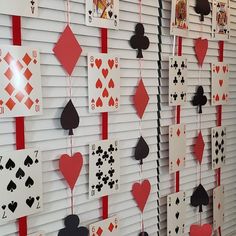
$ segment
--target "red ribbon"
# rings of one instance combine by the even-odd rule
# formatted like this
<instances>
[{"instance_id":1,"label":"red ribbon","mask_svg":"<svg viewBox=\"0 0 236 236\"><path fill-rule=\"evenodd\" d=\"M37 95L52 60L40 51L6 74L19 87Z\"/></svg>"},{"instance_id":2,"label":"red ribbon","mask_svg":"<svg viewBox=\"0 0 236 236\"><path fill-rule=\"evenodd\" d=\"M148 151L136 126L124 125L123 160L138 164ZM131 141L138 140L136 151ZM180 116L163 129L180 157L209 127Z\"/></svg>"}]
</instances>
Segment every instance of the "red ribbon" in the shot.
<instances>
[{"instance_id":1,"label":"red ribbon","mask_svg":"<svg viewBox=\"0 0 236 236\"><path fill-rule=\"evenodd\" d=\"M178 56L182 56L182 37L178 37Z\"/></svg>"},{"instance_id":2,"label":"red ribbon","mask_svg":"<svg viewBox=\"0 0 236 236\"><path fill-rule=\"evenodd\" d=\"M224 54L224 41L219 41L218 45L219 43L219 62L223 62Z\"/></svg>"},{"instance_id":3,"label":"red ribbon","mask_svg":"<svg viewBox=\"0 0 236 236\"><path fill-rule=\"evenodd\" d=\"M176 108L176 123L179 124L180 124L180 117L181 111L181 107L179 104Z\"/></svg>"}]
</instances>

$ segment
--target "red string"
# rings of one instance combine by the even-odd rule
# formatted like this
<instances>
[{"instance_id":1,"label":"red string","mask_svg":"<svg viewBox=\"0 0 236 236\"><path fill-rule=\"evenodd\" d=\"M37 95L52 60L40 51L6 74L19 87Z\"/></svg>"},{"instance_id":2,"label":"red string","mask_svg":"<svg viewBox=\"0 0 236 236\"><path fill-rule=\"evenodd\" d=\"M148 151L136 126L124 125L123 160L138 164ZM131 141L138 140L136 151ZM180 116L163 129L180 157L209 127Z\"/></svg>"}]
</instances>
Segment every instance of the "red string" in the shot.
<instances>
[{"instance_id":1,"label":"red string","mask_svg":"<svg viewBox=\"0 0 236 236\"><path fill-rule=\"evenodd\" d=\"M182 37L178 37L178 56L182 56Z\"/></svg>"},{"instance_id":2,"label":"red string","mask_svg":"<svg viewBox=\"0 0 236 236\"><path fill-rule=\"evenodd\" d=\"M222 105L218 105L217 108L217 126L221 126L222 124Z\"/></svg>"},{"instance_id":3,"label":"red string","mask_svg":"<svg viewBox=\"0 0 236 236\"><path fill-rule=\"evenodd\" d=\"M179 124L180 124L180 119L181 107L179 104L176 108L176 114L177 112L176 117L176 123Z\"/></svg>"},{"instance_id":4,"label":"red string","mask_svg":"<svg viewBox=\"0 0 236 236\"><path fill-rule=\"evenodd\" d=\"M219 41L218 45L219 43L219 62L223 62L224 56L224 41Z\"/></svg>"},{"instance_id":5,"label":"red string","mask_svg":"<svg viewBox=\"0 0 236 236\"><path fill-rule=\"evenodd\" d=\"M176 173L176 192L179 192L180 188L180 173L178 170Z\"/></svg>"}]
</instances>

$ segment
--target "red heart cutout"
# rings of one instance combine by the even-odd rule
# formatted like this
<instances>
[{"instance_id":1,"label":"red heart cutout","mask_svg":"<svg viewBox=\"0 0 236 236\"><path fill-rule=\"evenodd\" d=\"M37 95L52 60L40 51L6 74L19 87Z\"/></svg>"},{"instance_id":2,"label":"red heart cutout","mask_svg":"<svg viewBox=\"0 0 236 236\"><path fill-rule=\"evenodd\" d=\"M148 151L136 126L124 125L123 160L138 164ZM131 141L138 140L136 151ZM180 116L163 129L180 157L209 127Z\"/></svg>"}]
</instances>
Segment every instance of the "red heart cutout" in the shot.
<instances>
[{"instance_id":1,"label":"red heart cutout","mask_svg":"<svg viewBox=\"0 0 236 236\"><path fill-rule=\"evenodd\" d=\"M108 64L110 68L111 69L112 69L114 65L114 60L110 59L108 60Z\"/></svg>"},{"instance_id":2,"label":"red heart cutout","mask_svg":"<svg viewBox=\"0 0 236 236\"><path fill-rule=\"evenodd\" d=\"M95 63L98 69L100 68L102 64L102 60L101 59L97 59L96 58Z\"/></svg>"},{"instance_id":3,"label":"red heart cutout","mask_svg":"<svg viewBox=\"0 0 236 236\"><path fill-rule=\"evenodd\" d=\"M195 51L198 62L198 63L201 67L203 63L208 49L208 40L206 39L198 38L195 42Z\"/></svg>"},{"instance_id":4,"label":"red heart cutout","mask_svg":"<svg viewBox=\"0 0 236 236\"><path fill-rule=\"evenodd\" d=\"M102 69L102 73L105 79L107 77L108 73L108 69Z\"/></svg>"},{"instance_id":5,"label":"red heart cutout","mask_svg":"<svg viewBox=\"0 0 236 236\"><path fill-rule=\"evenodd\" d=\"M205 236L212 236L212 226L209 224L203 224L205 225L200 226L202 225L191 225L190 230L190 236L200 236L198 235Z\"/></svg>"},{"instance_id":6,"label":"red heart cutout","mask_svg":"<svg viewBox=\"0 0 236 236\"><path fill-rule=\"evenodd\" d=\"M223 80L219 80L219 84L221 88L222 86L224 81Z\"/></svg>"},{"instance_id":7,"label":"red heart cutout","mask_svg":"<svg viewBox=\"0 0 236 236\"><path fill-rule=\"evenodd\" d=\"M141 183L137 183L133 184L132 189L132 193L135 200L138 206L142 213L143 211L145 206L150 193L151 187L149 180L145 180Z\"/></svg>"},{"instance_id":8,"label":"red heart cutout","mask_svg":"<svg viewBox=\"0 0 236 236\"><path fill-rule=\"evenodd\" d=\"M98 107L102 107L103 105L103 103L100 97L99 97L96 102L96 106Z\"/></svg>"},{"instance_id":9,"label":"red heart cutout","mask_svg":"<svg viewBox=\"0 0 236 236\"><path fill-rule=\"evenodd\" d=\"M80 174L83 164L83 158L81 154L82 153L76 152L71 158L69 155L65 154L62 155L59 161L59 168L62 174L66 180L72 191Z\"/></svg>"}]
</instances>

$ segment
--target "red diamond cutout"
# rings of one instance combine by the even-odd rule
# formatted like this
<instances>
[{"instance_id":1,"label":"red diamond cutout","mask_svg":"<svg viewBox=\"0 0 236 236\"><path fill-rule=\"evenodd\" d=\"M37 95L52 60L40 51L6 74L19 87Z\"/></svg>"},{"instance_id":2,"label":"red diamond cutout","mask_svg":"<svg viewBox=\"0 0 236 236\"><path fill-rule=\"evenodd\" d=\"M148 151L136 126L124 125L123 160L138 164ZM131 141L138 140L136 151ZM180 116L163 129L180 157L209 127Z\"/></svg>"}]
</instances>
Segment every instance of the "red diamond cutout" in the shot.
<instances>
[{"instance_id":1,"label":"red diamond cutout","mask_svg":"<svg viewBox=\"0 0 236 236\"><path fill-rule=\"evenodd\" d=\"M67 25L65 29L60 38L56 44L53 50L56 56L61 63L62 65L69 75L71 75L77 62L81 55L82 51L81 47L79 43L76 39L69 25Z\"/></svg>"},{"instance_id":2,"label":"red diamond cutout","mask_svg":"<svg viewBox=\"0 0 236 236\"><path fill-rule=\"evenodd\" d=\"M99 227L96 233L97 233L98 236L102 235L103 231L101 227Z\"/></svg>"},{"instance_id":3,"label":"red diamond cutout","mask_svg":"<svg viewBox=\"0 0 236 236\"><path fill-rule=\"evenodd\" d=\"M25 102L26 107L29 109L31 109L32 105L33 105L33 101L29 98L27 98L27 100Z\"/></svg>"},{"instance_id":4,"label":"red diamond cutout","mask_svg":"<svg viewBox=\"0 0 236 236\"><path fill-rule=\"evenodd\" d=\"M200 131L197 138L194 148L195 158L196 156L197 162L198 160L201 165L202 161L203 155L205 144L201 131Z\"/></svg>"},{"instance_id":5,"label":"red diamond cutout","mask_svg":"<svg viewBox=\"0 0 236 236\"><path fill-rule=\"evenodd\" d=\"M21 59L26 63L24 64L29 65L31 61L32 60L30 56L26 53L24 57Z\"/></svg>"},{"instance_id":6,"label":"red diamond cutout","mask_svg":"<svg viewBox=\"0 0 236 236\"><path fill-rule=\"evenodd\" d=\"M179 167L181 161L180 161L179 157L176 162Z\"/></svg>"},{"instance_id":7,"label":"red diamond cutout","mask_svg":"<svg viewBox=\"0 0 236 236\"><path fill-rule=\"evenodd\" d=\"M6 104L6 105L11 111L13 109L16 103L10 98L10 100L9 98Z\"/></svg>"},{"instance_id":8,"label":"red diamond cutout","mask_svg":"<svg viewBox=\"0 0 236 236\"><path fill-rule=\"evenodd\" d=\"M32 75L31 71L27 68L24 73L25 78L28 80L30 79Z\"/></svg>"},{"instance_id":9,"label":"red diamond cutout","mask_svg":"<svg viewBox=\"0 0 236 236\"><path fill-rule=\"evenodd\" d=\"M4 60L8 63L6 64L10 65L14 59L9 52L8 52L4 58Z\"/></svg>"},{"instance_id":10,"label":"red diamond cutout","mask_svg":"<svg viewBox=\"0 0 236 236\"><path fill-rule=\"evenodd\" d=\"M114 228L114 224L112 223L111 222L108 228L110 232L112 232Z\"/></svg>"},{"instance_id":11,"label":"red diamond cutout","mask_svg":"<svg viewBox=\"0 0 236 236\"><path fill-rule=\"evenodd\" d=\"M22 92L18 92L15 96L18 101L21 102L24 97L24 94Z\"/></svg>"},{"instance_id":12,"label":"red diamond cutout","mask_svg":"<svg viewBox=\"0 0 236 236\"><path fill-rule=\"evenodd\" d=\"M14 93L15 88L9 83L5 88L5 89L9 95L12 95L13 91Z\"/></svg>"},{"instance_id":13,"label":"red diamond cutout","mask_svg":"<svg viewBox=\"0 0 236 236\"><path fill-rule=\"evenodd\" d=\"M138 116L142 119L144 113L149 100L149 96L143 83L143 80L141 79L136 90L134 97L134 105L136 109Z\"/></svg>"},{"instance_id":14,"label":"red diamond cutout","mask_svg":"<svg viewBox=\"0 0 236 236\"><path fill-rule=\"evenodd\" d=\"M28 95L32 92L33 88L30 84L31 83L27 83L25 87L25 91L26 91Z\"/></svg>"},{"instance_id":15,"label":"red diamond cutout","mask_svg":"<svg viewBox=\"0 0 236 236\"><path fill-rule=\"evenodd\" d=\"M9 67L6 72L3 74L10 80L11 80L13 76L13 73L11 69Z\"/></svg>"}]
</instances>

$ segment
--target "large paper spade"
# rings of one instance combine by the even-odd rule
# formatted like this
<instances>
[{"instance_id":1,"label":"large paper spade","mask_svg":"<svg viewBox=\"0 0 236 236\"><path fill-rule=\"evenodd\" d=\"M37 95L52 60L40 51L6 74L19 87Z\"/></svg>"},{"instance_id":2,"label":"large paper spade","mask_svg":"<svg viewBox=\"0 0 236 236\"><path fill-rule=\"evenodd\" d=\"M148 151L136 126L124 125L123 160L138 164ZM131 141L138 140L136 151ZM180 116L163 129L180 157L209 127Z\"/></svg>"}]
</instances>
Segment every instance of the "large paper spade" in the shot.
<instances>
[{"instance_id":1,"label":"large paper spade","mask_svg":"<svg viewBox=\"0 0 236 236\"><path fill-rule=\"evenodd\" d=\"M82 153L76 152L71 158L69 155L65 154L62 155L59 161L59 166L60 170L67 182L71 189L72 191L80 174L83 164L83 158L81 154Z\"/></svg>"},{"instance_id":2,"label":"large paper spade","mask_svg":"<svg viewBox=\"0 0 236 236\"><path fill-rule=\"evenodd\" d=\"M200 14L200 21L204 21L204 16L208 15L209 13L210 15L211 10L209 1L207 0L196 0L195 12L198 14Z\"/></svg>"},{"instance_id":3,"label":"large paper spade","mask_svg":"<svg viewBox=\"0 0 236 236\"><path fill-rule=\"evenodd\" d=\"M212 236L212 226L209 224L203 224L205 225L200 226L202 225L191 225L190 230L190 236Z\"/></svg>"},{"instance_id":4,"label":"large paper spade","mask_svg":"<svg viewBox=\"0 0 236 236\"><path fill-rule=\"evenodd\" d=\"M77 128L79 125L79 120L80 122L79 116L76 110L76 109L73 104L71 98L65 107L61 115L61 117L60 119L62 128L66 130L69 130L69 135L73 135L73 129Z\"/></svg>"},{"instance_id":5,"label":"large paper spade","mask_svg":"<svg viewBox=\"0 0 236 236\"><path fill-rule=\"evenodd\" d=\"M142 136L140 137L135 149L135 159L140 161L141 166L143 163L143 159L144 159L148 156L149 152L149 147L143 137Z\"/></svg>"},{"instance_id":6,"label":"large paper spade","mask_svg":"<svg viewBox=\"0 0 236 236\"><path fill-rule=\"evenodd\" d=\"M88 236L89 234L89 230L85 227L79 227L80 221L79 217L76 215L70 215L66 217L64 221L65 227L59 231L58 236Z\"/></svg>"},{"instance_id":7,"label":"large paper spade","mask_svg":"<svg viewBox=\"0 0 236 236\"><path fill-rule=\"evenodd\" d=\"M132 193L135 200L138 206L142 213L144 209L150 193L151 187L149 180L145 180L141 183L137 183L133 184L132 189Z\"/></svg>"},{"instance_id":8,"label":"large paper spade","mask_svg":"<svg viewBox=\"0 0 236 236\"><path fill-rule=\"evenodd\" d=\"M203 63L208 49L208 40L206 39L198 38L195 42L195 52L198 62L199 66L202 66Z\"/></svg>"},{"instance_id":9,"label":"large paper spade","mask_svg":"<svg viewBox=\"0 0 236 236\"><path fill-rule=\"evenodd\" d=\"M209 197L206 191L202 185L200 184L196 189L191 197L191 205L195 207L199 207L199 212L202 212L203 211L202 208L203 205L206 206L209 204Z\"/></svg>"}]
</instances>

